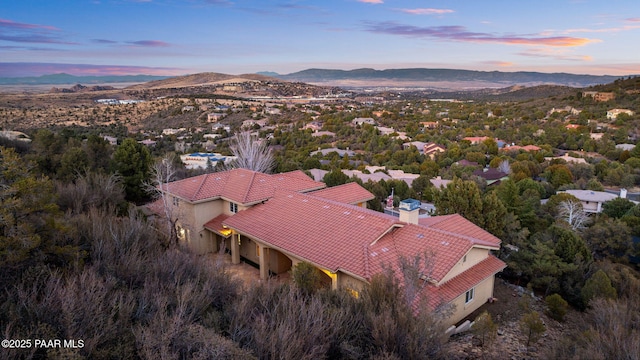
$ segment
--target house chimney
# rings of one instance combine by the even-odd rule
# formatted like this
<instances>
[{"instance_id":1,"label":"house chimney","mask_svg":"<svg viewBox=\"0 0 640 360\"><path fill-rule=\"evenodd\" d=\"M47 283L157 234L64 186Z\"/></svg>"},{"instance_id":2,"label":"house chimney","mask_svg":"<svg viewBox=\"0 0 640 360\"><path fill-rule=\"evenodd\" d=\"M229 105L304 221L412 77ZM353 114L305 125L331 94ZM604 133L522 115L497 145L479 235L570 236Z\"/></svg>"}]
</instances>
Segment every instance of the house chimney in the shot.
<instances>
[{"instance_id":1,"label":"house chimney","mask_svg":"<svg viewBox=\"0 0 640 360\"><path fill-rule=\"evenodd\" d=\"M419 216L420 201L413 199L407 199L400 202L399 207L399 220L408 223L414 224L418 224Z\"/></svg>"},{"instance_id":2,"label":"house chimney","mask_svg":"<svg viewBox=\"0 0 640 360\"><path fill-rule=\"evenodd\" d=\"M623 188L621 188L620 191L619 197L622 198L627 198L627 190Z\"/></svg>"}]
</instances>

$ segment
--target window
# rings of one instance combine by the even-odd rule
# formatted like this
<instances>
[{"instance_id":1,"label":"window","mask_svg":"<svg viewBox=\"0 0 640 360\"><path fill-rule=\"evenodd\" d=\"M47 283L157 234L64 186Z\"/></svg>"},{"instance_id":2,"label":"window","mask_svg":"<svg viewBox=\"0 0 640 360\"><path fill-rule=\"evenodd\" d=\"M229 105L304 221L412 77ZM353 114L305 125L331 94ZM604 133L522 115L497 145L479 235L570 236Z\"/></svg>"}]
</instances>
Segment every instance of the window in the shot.
<instances>
[{"instance_id":1,"label":"window","mask_svg":"<svg viewBox=\"0 0 640 360\"><path fill-rule=\"evenodd\" d=\"M466 292L465 297L465 304L466 304L472 301L474 297L474 288L473 288Z\"/></svg>"},{"instance_id":2,"label":"window","mask_svg":"<svg viewBox=\"0 0 640 360\"><path fill-rule=\"evenodd\" d=\"M235 214L236 213L238 212L238 205L236 203L230 202L229 204L229 208L230 212Z\"/></svg>"},{"instance_id":3,"label":"window","mask_svg":"<svg viewBox=\"0 0 640 360\"><path fill-rule=\"evenodd\" d=\"M257 243L256 245L256 253L257 257L260 257L260 247Z\"/></svg>"},{"instance_id":4,"label":"window","mask_svg":"<svg viewBox=\"0 0 640 360\"><path fill-rule=\"evenodd\" d=\"M467 258L467 255L464 255L462 263L463 261L463 263L466 262Z\"/></svg>"},{"instance_id":5,"label":"window","mask_svg":"<svg viewBox=\"0 0 640 360\"><path fill-rule=\"evenodd\" d=\"M179 198L175 197L173 197L173 205L175 206L179 206Z\"/></svg>"}]
</instances>

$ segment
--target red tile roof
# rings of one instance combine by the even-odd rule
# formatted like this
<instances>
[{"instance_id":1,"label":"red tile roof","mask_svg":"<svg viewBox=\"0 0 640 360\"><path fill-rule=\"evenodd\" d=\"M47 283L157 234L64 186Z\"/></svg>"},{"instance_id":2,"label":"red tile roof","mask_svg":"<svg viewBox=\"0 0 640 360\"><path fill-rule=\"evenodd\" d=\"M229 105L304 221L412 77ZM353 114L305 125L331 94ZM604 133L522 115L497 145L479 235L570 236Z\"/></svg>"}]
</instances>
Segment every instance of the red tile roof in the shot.
<instances>
[{"instance_id":1,"label":"red tile roof","mask_svg":"<svg viewBox=\"0 0 640 360\"><path fill-rule=\"evenodd\" d=\"M459 216L450 216L438 222L434 221L428 226L403 223L393 216L307 194L279 191L269 201L241 212L222 222L241 233L255 238L277 249L316 264L331 271L344 271L368 280L375 274L383 271L383 264L395 266L401 256L412 258L417 255L433 256L433 267L430 271L430 277L437 282L443 279L458 261L475 245L498 249L501 241ZM481 238L473 238L474 233Z\"/></svg>"},{"instance_id":2,"label":"red tile roof","mask_svg":"<svg viewBox=\"0 0 640 360\"><path fill-rule=\"evenodd\" d=\"M456 276L445 283L437 287L432 285L427 286L423 292L426 296L431 307L434 308L441 304L448 303L469 290L487 278L503 270L506 266L506 264L494 256L490 254L487 258L465 271Z\"/></svg>"},{"instance_id":3,"label":"red tile roof","mask_svg":"<svg viewBox=\"0 0 640 360\"><path fill-rule=\"evenodd\" d=\"M396 218L363 208L313 196L281 191L265 203L237 213L223 222L229 227L265 242L276 248L331 270L336 271L342 269L364 278L367 245L384 234L389 228L399 222Z\"/></svg>"},{"instance_id":4,"label":"red tile roof","mask_svg":"<svg viewBox=\"0 0 640 360\"><path fill-rule=\"evenodd\" d=\"M352 182L341 185L331 187L311 192L308 194L315 196L348 204L352 204L354 205L374 199L374 195L355 182Z\"/></svg>"},{"instance_id":5,"label":"red tile roof","mask_svg":"<svg viewBox=\"0 0 640 360\"><path fill-rule=\"evenodd\" d=\"M446 231L467 237L478 245L494 246L500 246L501 240L485 230L475 225L465 218L458 214L453 214L449 215L435 216L432 217L419 219L419 224L431 228Z\"/></svg>"},{"instance_id":6,"label":"red tile roof","mask_svg":"<svg viewBox=\"0 0 640 360\"><path fill-rule=\"evenodd\" d=\"M296 171L272 175L260 173L245 169L234 169L227 171L202 175L173 182L168 184L168 192L178 197L191 202L197 202L210 199L223 198L241 204L253 204L270 198L276 189L284 189L299 192L305 192L324 188L325 184L314 181L300 171Z\"/></svg>"},{"instance_id":7,"label":"red tile roof","mask_svg":"<svg viewBox=\"0 0 640 360\"><path fill-rule=\"evenodd\" d=\"M204 228L208 229L220 235L225 237L229 237L230 233L224 233L224 229L227 227L223 225L223 221L230 217L230 215L220 214L222 215L217 216L206 223L204 224Z\"/></svg>"}]
</instances>

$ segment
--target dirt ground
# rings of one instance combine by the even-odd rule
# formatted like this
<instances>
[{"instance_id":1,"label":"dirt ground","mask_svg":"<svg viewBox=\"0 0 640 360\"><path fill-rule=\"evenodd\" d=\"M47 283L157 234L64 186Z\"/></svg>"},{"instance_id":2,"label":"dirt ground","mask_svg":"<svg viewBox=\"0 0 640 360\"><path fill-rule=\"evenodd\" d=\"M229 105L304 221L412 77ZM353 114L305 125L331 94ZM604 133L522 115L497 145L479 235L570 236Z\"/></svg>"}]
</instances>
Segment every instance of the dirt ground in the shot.
<instances>
[{"instance_id":1,"label":"dirt ground","mask_svg":"<svg viewBox=\"0 0 640 360\"><path fill-rule=\"evenodd\" d=\"M550 347L561 338L563 332L575 326L581 315L578 311L570 309L565 318L565 322L561 323L548 317L544 312L545 308L544 300L540 298L530 298L530 309L537 311L540 315L546 327L546 331L538 341L526 347L526 338L520 329L519 321L525 311L522 305L526 296L514 286L501 279L496 278L494 296L498 300L491 304L486 304L469 316L470 320L486 310L491 314L493 320L498 326L498 334L491 344L481 347L478 340L469 332L452 336L446 346L447 352L451 355L451 359L545 359L543 349Z\"/></svg>"}]
</instances>

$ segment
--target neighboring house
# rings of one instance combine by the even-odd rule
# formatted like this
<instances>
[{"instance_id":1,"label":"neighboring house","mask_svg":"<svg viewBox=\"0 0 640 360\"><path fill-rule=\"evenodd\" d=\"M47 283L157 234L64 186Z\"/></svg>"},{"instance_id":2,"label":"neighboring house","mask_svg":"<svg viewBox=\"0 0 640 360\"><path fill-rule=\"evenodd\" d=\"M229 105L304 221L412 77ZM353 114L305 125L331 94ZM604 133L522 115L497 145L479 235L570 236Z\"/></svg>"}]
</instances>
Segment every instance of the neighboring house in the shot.
<instances>
[{"instance_id":1,"label":"neighboring house","mask_svg":"<svg viewBox=\"0 0 640 360\"><path fill-rule=\"evenodd\" d=\"M595 101L602 102L612 100L615 98L615 93L611 92L604 92L590 91L586 91L582 93L584 97L590 97L594 99Z\"/></svg>"},{"instance_id":2,"label":"neighboring house","mask_svg":"<svg viewBox=\"0 0 640 360\"><path fill-rule=\"evenodd\" d=\"M335 152L341 157L343 157L346 155L350 157L354 156L355 152L348 149L344 150L336 148L334 148L320 149L320 148L316 151L314 151L309 154L312 156L318 154L323 154L321 155L325 156L330 153Z\"/></svg>"},{"instance_id":3,"label":"neighboring house","mask_svg":"<svg viewBox=\"0 0 640 360\"><path fill-rule=\"evenodd\" d=\"M304 126L302 129L310 129L314 131L317 131L322 129L323 125L323 123L318 121L312 121Z\"/></svg>"},{"instance_id":4,"label":"neighboring house","mask_svg":"<svg viewBox=\"0 0 640 360\"><path fill-rule=\"evenodd\" d=\"M27 143L32 141L29 137L29 136L22 132L9 130L3 130L1 131L0 132L0 137L6 138L6 139L24 142L28 142Z\"/></svg>"},{"instance_id":5,"label":"neighboring house","mask_svg":"<svg viewBox=\"0 0 640 360\"><path fill-rule=\"evenodd\" d=\"M439 125L439 123L437 122L421 122L420 124L425 128L430 129L434 129L438 127Z\"/></svg>"},{"instance_id":6,"label":"neighboring house","mask_svg":"<svg viewBox=\"0 0 640 360\"><path fill-rule=\"evenodd\" d=\"M242 122L242 128L249 128L254 126L257 125L260 127L264 127L267 123L267 120L263 119L259 120L250 119Z\"/></svg>"},{"instance_id":7,"label":"neighboring house","mask_svg":"<svg viewBox=\"0 0 640 360\"><path fill-rule=\"evenodd\" d=\"M352 120L352 125L356 126L366 124L372 125L376 125L376 123L374 119L372 118L356 118Z\"/></svg>"},{"instance_id":8,"label":"neighboring house","mask_svg":"<svg viewBox=\"0 0 640 360\"><path fill-rule=\"evenodd\" d=\"M481 136L483 137L466 137L462 139L468 141L472 144L470 145L473 145L479 144L486 140L490 139L490 138L486 136Z\"/></svg>"},{"instance_id":9,"label":"neighboring house","mask_svg":"<svg viewBox=\"0 0 640 360\"><path fill-rule=\"evenodd\" d=\"M432 160L435 158L436 154L446 151L446 149L444 146L431 142L429 142L424 145L423 150L423 154L428 157Z\"/></svg>"},{"instance_id":10,"label":"neighboring house","mask_svg":"<svg viewBox=\"0 0 640 360\"><path fill-rule=\"evenodd\" d=\"M520 150L528 152L540 151L541 149L540 147L533 145L527 145L523 146L515 145L509 145L511 146L506 146L500 149L500 151L520 151Z\"/></svg>"},{"instance_id":11,"label":"neighboring house","mask_svg":"<svg viewBox=\"0 0 640 360\"><path fill-rule=\"evenodd\" d=\"M477 167L481 165L477 162L469 161L465 159L463 159L453 163L460 166L470 166Z\"/></svg>"},{"instance_id":12,"label":"neighboring house","mask_svg":"<svg viewBox=\"0 0 640 360\"><path fill-rule=\"evenodd\" d=\"M633 144L618 144L614 146L616 147L614 148L624 151L631 151L637 146Z\"/></svg>"},{"instance_id":13,"label":"neighboring house","mask_svg":"<svg viewBox=\"0 0 640 360\"><path fill-rule=\"evenodd\" d=\"M219 153L190 153L192 154L180 155L181 160L185 165L186 169L205 169L209 166L214 167L220 162L224 163L235 159L235 156L224 156Z\"/></svg>"},{"instance_id":14,"label":"neighboring house","mask_svg":"<svg viewBox=\"0 0 640 360\"><path fill-rule=\"evenodd\" d=\"M620 195L613 194L608 192L587 190L572 190L558 191L572 195L578 199L581 203L585 212L592 213L602 213L602 206L605 202L610 201L619 197L626 198L627 193L626 189L621 189Z\"/></svg>"},{"instance_id":15,"label":"neighboring house","mask_svg":"<svg viewBox=\"0 0 640 360\"><path fill-rule=\"evenodd\" d=\"M432 309L444 304L455 304L455 310L448 320L448 324L455 324L492 298L495 275L507 266L490 253L500 249L500 240L457 214L419 219L418 215L420 202L409 199L401 202L399 218L367 209L361 205L374 196L355 183L324 189L324 184L313 181L300 171L270 175L238 169L230 171L210 174L169 183L167 194L173 198L180 228L178 233L183 241L200 253L227 250L231 252L232 263L238 264L242 260L255 264L260 270L260 277L266 280L270 274L288 273L299 262L309 262L323 273L324 281L334 289L346 289L356 296L371 279L389 266L399 274L399 259L421 255L428 260L419 270L422 275L415 302L425 298ZM159 213L156 202L149 207Z\"/></svg>"},{"instance_id":16,"label":"neighboring house","mask_svg":"<svg viewBox=\"0 0 640 360\"><path fill-rule=\"evenodd\" d=\"M624 109L610 109L612 110L608 110L606 115L607 119L613 120L618 118L617 117L621 114L626 114L630 116L634 116L634 112L630 110Z\"/></svg>"},{"instance_id":17,"label":"neighboring house","mask_svg":"<svg viewBox=\"0 0 640 360\"><path fill-rule=\"evenodd\" d=\"M394 128L381 126L376 126L376 128L380 133L380 135L390 135L396 133L396 131Z\"/></svg>"},{"instance_id":18,"label":"neighboring house","mask_svg":"<svg viewBox=\"0 0 640 360\"><path fill-rule=\"evenodd\" d=\"M495 168L485 168L481 169L478 169L473 172L473 174L486 180L488 186L494 185L498 185L504 180L508 179L508 174L505 173Z\"/></svg>"},{"instance_id":19,"label":"neighboring house","mask_svg":"<svg viewBox=\"0 0 640 360\"><path fill-rule=\"evenodd\" d=\"M139 143L144 145L148 147L155 146L157 142L153 140L149 139L144 139L146 140L138 141Z\"/></svg>"},{"instance_id":20,"label":"neighboring house","mask_svg":"<svg viewBox=\"0 0 640 360\"><path fill-rule=\"evenodd\" d=\"M222 113L211 113L207 114L207 121L210 122L217 122L226 116L226 114Z\"/></svg>"},{"instance_id":21,"label":"neighboring house","mask_svg":"<svg viewBox=\"0 0 640 360\"><path fill-rule=\"evenodd\" d=\"M335 133L330 131L322 131L316 130L315 132L311 134L313 138L314 137L320 137L324 136L335 137Z\"/></svg>"},{"instance_id":22,"label":"neighboring house","mask_svg":"<svg viewBox=\"0 0 640 360\"><path fill-rule=\"evenodd\" d=\"M572 157L567 153L566 153L561 156L555 157L545 157L545 161L550 161L556 159L560 159L564 160L568 163L577 164L587 164L587 161L583 158L578 158Z\"/></svg>"},{"instance_id":23,"label":"neighboring house","mask_svg":"<svg viewBox=\"0 0 640 360\"><path fill-rule=\"evenodd\" d=\"M408 149L413 146L417 148L419 152L419 153L423 154L425 146L427 143L419 141L413 141L411 142L407 142L402 145L404 150Z\"/></svg>"},{"instance_id":24,"label":"neighboring house","mask_svg":"<svg viewBox=\"0 0 640 360\"><path fill-rule=\"evenodd\" d=\"M452 180L446 180L441 178L441 176L438 176L435 178L430 179L430 181L435 188L438 189L445 188L448 184L452 182Z\"/></svg>"},{"instance_id":25,"label":"neighboring house","mask_svg":"<svg viewBox=\"0 0 640 360\"><path fill-rule=\"evenodd\" d=\"M174 135L186 131L186 128L180 128L176 129L172 128L167 128L162 130L162 135Z\"/></svg>"},{"instance_id":26,"label":"neighboring house","mask_svg":"<svg viewBox=\"0 0 640 360\"><path fill-rule=\"evenodd\" d=\"M103 138L105 140L108 142L109 142L110 145L115 146L117 145L117 138L112 136L104 135Z\"/></svg>"}]
</instances>

